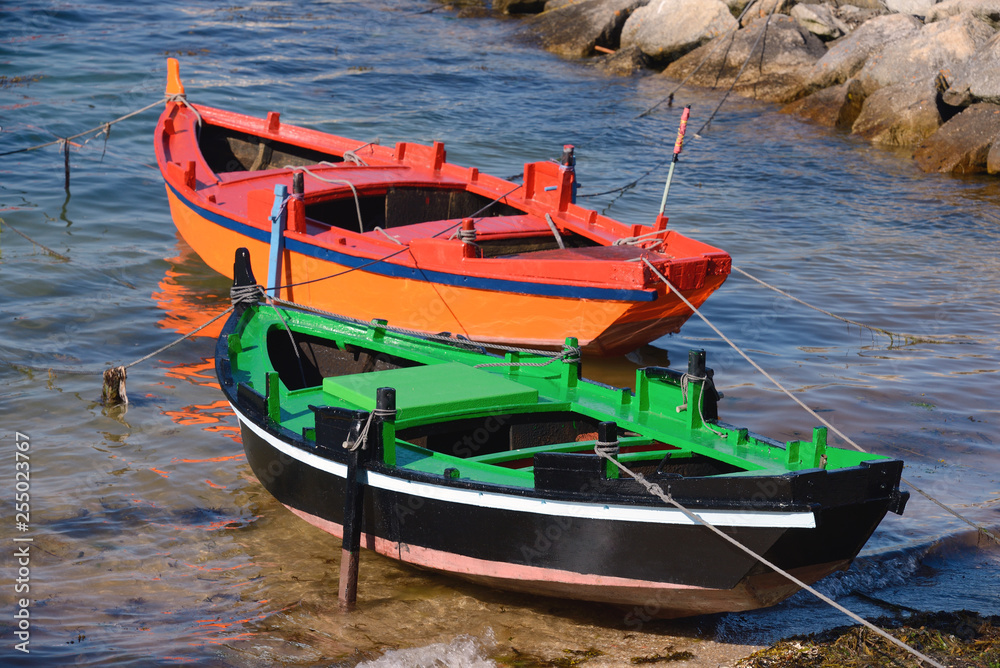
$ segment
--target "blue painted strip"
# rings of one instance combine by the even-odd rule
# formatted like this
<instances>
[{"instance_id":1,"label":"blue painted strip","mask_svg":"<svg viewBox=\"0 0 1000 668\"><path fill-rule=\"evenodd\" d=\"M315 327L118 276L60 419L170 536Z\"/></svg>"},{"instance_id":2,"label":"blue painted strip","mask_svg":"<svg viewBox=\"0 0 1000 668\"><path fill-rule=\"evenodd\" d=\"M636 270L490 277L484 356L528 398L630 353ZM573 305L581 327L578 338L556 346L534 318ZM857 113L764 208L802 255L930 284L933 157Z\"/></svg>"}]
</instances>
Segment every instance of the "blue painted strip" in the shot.
<instances>
[{"instance_id":1,"label":"blue painted strip","mask_svg":"<svg viewBox=\"0 0 1000 668\"><path fill-rule=\"evenodd\" d=\"M379 262L366 267L363 271L373 274L475 289L531 295L611 301L645 302L657 300L656 290L637 290L570 286L478 277L424 270L385 262ZM168 182L166 182L169 189L184 205L203 218L224 228L266 244L270 243L269 232L215 213L199 206L190 201ZM373 259L347 254L286 237L285 248L290 251L350 268L354 268L371 263Z\"/></svg>"}]
</instances>

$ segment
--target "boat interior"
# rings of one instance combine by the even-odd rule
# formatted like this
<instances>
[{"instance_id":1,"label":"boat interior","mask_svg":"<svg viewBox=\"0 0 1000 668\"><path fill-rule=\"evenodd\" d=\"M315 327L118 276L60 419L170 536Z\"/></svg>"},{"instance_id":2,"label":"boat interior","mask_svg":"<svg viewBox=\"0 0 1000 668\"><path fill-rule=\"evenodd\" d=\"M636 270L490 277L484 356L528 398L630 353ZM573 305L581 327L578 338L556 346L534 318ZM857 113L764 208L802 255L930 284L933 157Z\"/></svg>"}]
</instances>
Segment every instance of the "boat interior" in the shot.
<instances>
[{"instance_id":1,"label":"boat interior","mask_svg":"<svg viewBox=\"0 0 1000 668\"><path fill-rule=\"evenodd\" d=\"M407 235L391 233L402 244L412 238L439 236L446 239L457 227L462 219L476 217L477 237L475 242L484 258L489 258L560 249L559 243L546 223L509 204L465 189L460 184L433 186L379 184L362 186L356 195L341 184L331 184L332 196L310 196L305 203L306 230L315 237L335 239L339 230L376 234L378 229L410 228ZM216 174L263 171L288 167L309 167L324 163L344 163L344 157L286 143L270 141L252 134L206 123L199 136L200 147L207 164ZM560 232L563 248L597 247L603 245L589 238L564 229ZM490 218L509 219L498 225L491 223Z\"/></svg>"},{"instance_id":2,"label":"boat interior","mask_svg":"<svg viewBox=\"0 0 1000 668\"><path fill-rule=\"evenodd\" d=\"M530 487L541 485L535 473L540 465L550 473L544 486L553 488L574 483L574 473L581 460L563 455L592 455L599 431L597 419L566 405L554 405L551 410L540 410L534 404L529 407L501 406L471 416L445 421L431 421L413 426L402 425L396 433L396 466L418 471L445 474L452 468L471 478ZM308 434L311 412L306 406L316 403L325 378L342 378L349 375L424 366L412 360L353 345L340 346L332 340L299 332L294 333L297 357L288 330L280 326L271 328L266 339L269 357L281 381L290 392L288 409L295 413L294 401L302 403L297 411ZM621 461L652 479L712 476L742 472L748 470L691 450L680 444L667 443L626 430L618 435ZM596 458L587 456L588 466L593 466Z\"/></svg>"}]
</instances>

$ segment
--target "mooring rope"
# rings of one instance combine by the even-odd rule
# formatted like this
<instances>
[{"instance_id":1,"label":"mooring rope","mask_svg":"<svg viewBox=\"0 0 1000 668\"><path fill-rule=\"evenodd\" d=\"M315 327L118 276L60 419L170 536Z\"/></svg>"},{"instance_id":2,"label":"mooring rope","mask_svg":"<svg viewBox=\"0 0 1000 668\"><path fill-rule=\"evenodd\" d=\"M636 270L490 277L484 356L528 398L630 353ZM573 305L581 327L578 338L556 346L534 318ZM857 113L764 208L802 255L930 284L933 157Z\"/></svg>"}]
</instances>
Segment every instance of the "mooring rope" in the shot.
<instances>
[{"instance_id":1,"label":"mooring rope","mask_svg":"<svg viewBox=\"0 0 1000 668\"><path fill-rule=\"evenodd\" d=\"M944 666L838 603L746 546L674 499L670 494L665 493L659 485L649 482L643 475L628 468L599 446L595 446L594 453L615 465L619 470L638 482L647 492L679 510L690 520L707 528L734 546L824 602L921 660L937 668L946 668Z\"/></svg>"},{"instance_id":2,"label":"mooring rope","mask_svg":"<svg viewBox=\"0 0 1000 668\"><path fill-rule=\"evenodd\" d=\"M55 140L41 144L24 148L4 152L0 152L0 157L4 156L33 151L58 144L62 144L95 132L107 131L110 132L110 126L139 114L164 103L172 100L172 96L163 98L137 110L128 113L111 121L106 122L94 128L63 138L59 138Z\"/></svg>"},{"instance_id":3,"label":"mooring rope","mask_svg":"<svg viewBox=\"0 0 1000 668\"><path fill-rule=\"evenodd\" d=\"M942 337L926 336L919 336L895 332L849 319L813 305L797 297L748 273L739 267L733 265L732 270L737 272L757 283L809 308L846 323L886 335L892 339L899 339L911 341L921 340L926 341L940 341Z\"/></svg>"},{"instance_id":4,"label":"mooring rope","mask_svg":"<svg viewBox=\"0 0 1000 668\"><path fill-rule=\"evenodd\" d=\"M827 420L807 405L768 373L739 347L727 337L711 322L660 272L644 257L643 261L660 280L696 315L707 325L727 344L781 391L822 424L856 450L863 453L868 452ZM1000 536L963 515L932 496L902 476L901 481L925 498L976 530L980 535L985 535L1000 545Z\"/></svg>"},{"instance_id":5,"label":"mooring rope","mask_svg":"<svg viewBox=\"0 0 1000 668\"><path fill-rule=\"evenodd\" d=\"M727 53L731 47L743 18L754 3L748 3L736 20L737 24L727 36L720 36L712 47L706 53L700 62L669 94L630 120L635 121L648 116L665 103L672 107L675 94L684 87L687 83L708 61L718 48L728 40ZM767 27L779 4L777 0L766 18L765 23L732 84L707 120L693 136L697 139L702 139L700 133L704 131L720 110L756 51L757 44L766 32ZM601 210L606 213L628 190L633 188L664 164L672 159L672 153L667 158L656 163L651 168L635 179L621 186L596 193L581 193L576 196L582 198L596 197L616 193L620 194ZM611 131L617 129L621 126L612 126L589 141L593 143ZM724 60L719 72L720 77L725 65Z\"/></svg>"},{"instance_id":6,"label":"mooring rope","mask_svg":"<svg viewBox=\"0 0 1000 668\"><path fill-rule=\"evenodd\" d=\"M385 409L377 407L369 413L366 421L356 440L352 443L349 438L343 441L342 447L351 451L356 451L359 447L362 449L367 449L367 442L369 431L374 417L378 417L381 420L394 419L397 413L396 409Z\"/></svg>"},{"instance_id":7,"label":"mooring rope","mask_svg":"<svg viewBox=\"0 0 1000 668\"><path fill-rule=\"evenodd\" d=\"M69 257L59 253L36 241L24 233L18 230L2 217L0 217L0 227L6 227L22 237L34 245L39 247L49 254L67 262L72 261Z\"/></svg>"}]
</instances>

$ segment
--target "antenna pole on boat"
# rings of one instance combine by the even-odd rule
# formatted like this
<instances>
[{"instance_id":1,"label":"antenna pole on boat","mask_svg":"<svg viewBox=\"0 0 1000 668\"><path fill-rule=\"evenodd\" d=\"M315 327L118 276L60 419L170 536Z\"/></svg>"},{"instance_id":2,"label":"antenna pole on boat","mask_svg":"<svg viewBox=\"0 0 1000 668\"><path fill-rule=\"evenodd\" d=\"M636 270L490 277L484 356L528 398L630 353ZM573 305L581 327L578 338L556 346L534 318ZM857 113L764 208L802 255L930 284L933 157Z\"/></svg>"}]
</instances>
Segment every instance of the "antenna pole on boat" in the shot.
<instances>
[{"instance_id":1,"label":"antenna pole on boat","mask_svg":"<svg viewBox=\"0 0 1000 668\"><path fill-rule=\"evenodd\" d=\"M686 130L687 123L690 115L690 104L683 109L679 127L678 133L668 174L659 210L659 216L663 215L675 167L683 146L683 141Z\"/></svg>"}]
</instances>

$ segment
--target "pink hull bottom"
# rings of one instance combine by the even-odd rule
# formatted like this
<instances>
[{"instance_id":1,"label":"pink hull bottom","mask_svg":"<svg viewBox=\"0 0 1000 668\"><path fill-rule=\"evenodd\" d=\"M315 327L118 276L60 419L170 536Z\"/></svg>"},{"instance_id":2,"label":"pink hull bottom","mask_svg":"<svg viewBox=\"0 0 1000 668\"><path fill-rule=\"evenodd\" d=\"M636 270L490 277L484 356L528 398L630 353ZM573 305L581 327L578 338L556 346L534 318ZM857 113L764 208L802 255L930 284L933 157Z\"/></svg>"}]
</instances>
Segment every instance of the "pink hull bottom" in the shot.
<instances>
[{"instance_id":1,"label":"pink hull bottom","mask_svg":"<svg viewBox=\"0 0 1000 668\"><path fill-rule=\"evenodd\" d=\"M772 572L747 576L732 589L718 589L615 577L583 574L569 571L477 559L437 550L395 542L362 533L361 545L387 557L413 565L454 575L466 580L503 590L631 607L636 615L646 618L671 618L725 612L743 611L774 605L797 592L799 587L782 576ZM838 570L846 570L851 563L847 559L792 569L788 572L806 583L812 583ZM313 525L337 537L342 538L342 526L296 509L286 506L293 513Z\"/></svg>"}]
</instances>

